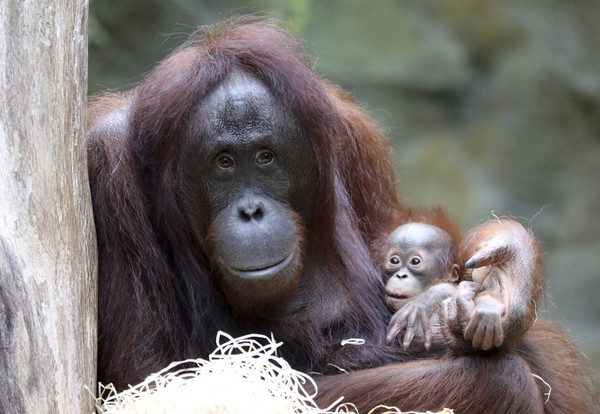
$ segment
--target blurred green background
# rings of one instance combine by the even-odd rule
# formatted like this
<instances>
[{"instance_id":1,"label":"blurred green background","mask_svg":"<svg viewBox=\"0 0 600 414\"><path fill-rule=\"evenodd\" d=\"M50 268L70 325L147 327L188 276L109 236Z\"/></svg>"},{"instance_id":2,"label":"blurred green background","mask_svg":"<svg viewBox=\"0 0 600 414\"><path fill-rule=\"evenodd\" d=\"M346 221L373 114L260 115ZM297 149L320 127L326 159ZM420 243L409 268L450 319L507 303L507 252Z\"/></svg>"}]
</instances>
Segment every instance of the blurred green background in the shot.
<instances>
[{"instance_id":1,"label":"blurred green background","mask_svg":"<svg viewBox=\"0 0 600 414\"><path fill-rule=\"evenodd\" d=\"M197 25L212 24L232 15L255 13L288 20L313 56L316 71L341 85L367 107L386 129L395 147L398 163L397 171L405 198L412 204L420 206L441 205L467 229L494 215L512 215L531 228L542 243L550 299L545 311L569 331L589 359L589 365L600 372L600 23L600 1L516 0L373 1L259 0L246 2L230 0L90 0L89 92L93 93L108 88L127 89L135 85L152 66L186 38Z\"/></svg>"}]
</instances>

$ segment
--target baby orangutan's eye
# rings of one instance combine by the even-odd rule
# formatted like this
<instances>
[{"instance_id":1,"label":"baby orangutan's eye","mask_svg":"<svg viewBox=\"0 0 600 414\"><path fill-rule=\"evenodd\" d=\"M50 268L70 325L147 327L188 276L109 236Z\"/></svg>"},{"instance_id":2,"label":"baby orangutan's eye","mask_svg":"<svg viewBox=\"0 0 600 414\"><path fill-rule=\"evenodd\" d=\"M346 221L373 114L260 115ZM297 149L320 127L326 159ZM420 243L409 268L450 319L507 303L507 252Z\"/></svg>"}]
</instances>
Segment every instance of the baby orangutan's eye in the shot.
<instances>
[{"instance_id":1,"label":"baby orangutan's eye","mask_svg":"<svg viewBox=\"0 0 600 414\"><path fill-rule=\"evenodd\" d=\"M398 265L400 262L399 258L396 256L392 256L389 261L390 263L394 265Z\"/></svg>"},{"instance_id":2,"label":"baby orangutan's eye","mask_svg":"<svg viewBox=\"0 0 600 414\"><path fill-rule=\"evenodd\" d=\"M420 264L421 263L421 259L417 257L415 257L411 259L410 264L414 266L416 266Z\"/></svg>"}]
</instances>

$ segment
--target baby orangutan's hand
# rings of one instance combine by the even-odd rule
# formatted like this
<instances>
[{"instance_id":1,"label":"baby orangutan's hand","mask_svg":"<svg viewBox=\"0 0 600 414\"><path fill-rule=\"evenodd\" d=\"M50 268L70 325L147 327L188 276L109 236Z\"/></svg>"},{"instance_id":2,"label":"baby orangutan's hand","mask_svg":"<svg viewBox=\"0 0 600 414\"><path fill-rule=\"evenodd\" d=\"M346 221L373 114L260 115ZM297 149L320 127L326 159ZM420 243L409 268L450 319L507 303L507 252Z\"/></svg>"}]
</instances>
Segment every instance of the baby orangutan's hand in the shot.
<instances>
[{"instance_id":1,"label":"baby orangutan's hand","mask_svg":"<svg viewBox=\"0 0 600 414\"><path fill-rule=\"evenodd\" d=\"M403 349L407 350L413 339L418 325L421 325L424 335L424 344L426 349L429 350L431 346L431 318L444 300L454 295L456 288L455 283L443 282L429 287L426 291L414 297L406 304L395 313L391 319L386 336L386 343L391 344L395 337L399 334L402 329L406 327L406 330L403 341Z\"/></svg>"},{"instance_id":2,"label":"baby orangutan's hand","mask_svg":"<svg viewBox=\"0 0 600 414\"><path fill-rule=\"evenodd\" d=\"M386 343L390 344L405 326L406 330L403 341L403 349L407 350L414 337L418 325L421 325L424 335L424 344L426 349L429 350L431 345L431 329L430 320L433 310L428 305L427 301L422 301L417 297L405 305L392 316L388 329L386 337Z\"/></svg>"},{"instance_id":3,"label":"baby orangutan's hand","mask_svg":"<svg viewBox=\"0 0 600 414\"><path fill-rule=\"evenodd\" d=\"M466 328L464 334L465 339L472 342L473 347L488 350L492 348L501 346L503 342L503 336L502 319L505 309L505 305L490 292L485 291L475 296L474 301L475 306L473 310L471 319Z\"/></svg>"}]
</instances>

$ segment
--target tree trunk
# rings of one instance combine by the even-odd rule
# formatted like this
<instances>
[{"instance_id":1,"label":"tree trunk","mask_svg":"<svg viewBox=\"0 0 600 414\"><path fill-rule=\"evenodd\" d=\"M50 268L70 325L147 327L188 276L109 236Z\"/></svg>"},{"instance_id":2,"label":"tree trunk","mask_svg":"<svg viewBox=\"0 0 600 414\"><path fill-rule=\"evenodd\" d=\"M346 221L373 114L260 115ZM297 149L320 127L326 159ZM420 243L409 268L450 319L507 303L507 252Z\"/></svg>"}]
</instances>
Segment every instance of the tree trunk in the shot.
<instances>
[{"instance_id":1,"label":"tree trunk","mask_svg":"<svg viewBox=\"0 0 600 414\"><path fill-rule=\"evenodd\" d=\"M83 386L94 390L96 355L96 253L86 162L85 120L87 80L87 0L0 0L0 413L92 413L93 399Z\"/></svg>"}]
</instances>

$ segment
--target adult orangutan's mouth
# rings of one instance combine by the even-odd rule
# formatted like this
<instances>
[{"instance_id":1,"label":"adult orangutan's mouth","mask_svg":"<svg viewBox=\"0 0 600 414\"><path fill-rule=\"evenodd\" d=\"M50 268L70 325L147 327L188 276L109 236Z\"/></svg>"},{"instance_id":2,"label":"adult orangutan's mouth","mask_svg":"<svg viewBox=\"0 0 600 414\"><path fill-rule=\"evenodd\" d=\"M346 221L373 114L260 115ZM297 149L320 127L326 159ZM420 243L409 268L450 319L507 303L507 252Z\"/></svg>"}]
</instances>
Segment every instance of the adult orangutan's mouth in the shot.
<instances>
[{"instance_id":1,"label":"adult orangutan's mouth","mask_svg":"<svg viewBox=\"0 0 600 414\"><path fill-rule=\"evenodd\" d=\"M282 260L273 264L268 265L254 268L242 269L230 268L231 273L239 277L246 279L256 279L267 278L273 275L278 273L282 270L286 268L295 256L294 251Z\"/></svg>"}]
</instances>

